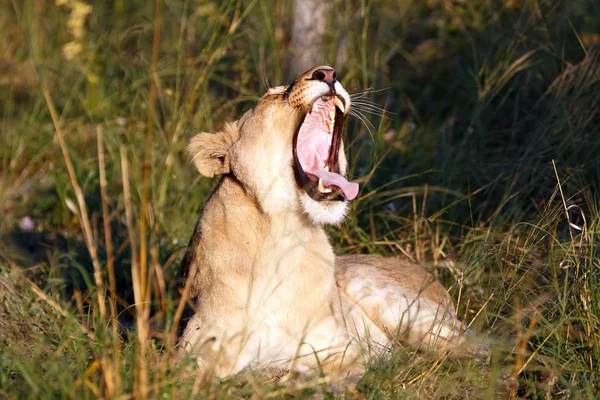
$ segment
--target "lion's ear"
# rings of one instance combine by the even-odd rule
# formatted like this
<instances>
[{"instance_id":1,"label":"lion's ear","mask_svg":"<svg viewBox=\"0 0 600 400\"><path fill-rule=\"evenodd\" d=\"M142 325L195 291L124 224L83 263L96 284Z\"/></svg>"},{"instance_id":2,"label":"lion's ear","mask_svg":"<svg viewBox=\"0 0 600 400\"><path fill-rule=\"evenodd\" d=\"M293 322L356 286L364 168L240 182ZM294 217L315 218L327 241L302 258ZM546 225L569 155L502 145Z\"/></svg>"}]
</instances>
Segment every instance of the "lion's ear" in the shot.
<instances>
[{"instance_id":1,"label":"lion's ear","mask_svg":"<svg viewBox=\"0 0 600 400\"><path fill-rule=\"evenodd\" d=\"M237 127L237 123L228 123L222 131L213 134L204 132L200 133L193 137L188 147L188 152L192 155L194 164L202 175L206 177L211 178L217 175L225 174L230 172L230 147L237 141L239 134Z\"/></svg>"}]
</instances>

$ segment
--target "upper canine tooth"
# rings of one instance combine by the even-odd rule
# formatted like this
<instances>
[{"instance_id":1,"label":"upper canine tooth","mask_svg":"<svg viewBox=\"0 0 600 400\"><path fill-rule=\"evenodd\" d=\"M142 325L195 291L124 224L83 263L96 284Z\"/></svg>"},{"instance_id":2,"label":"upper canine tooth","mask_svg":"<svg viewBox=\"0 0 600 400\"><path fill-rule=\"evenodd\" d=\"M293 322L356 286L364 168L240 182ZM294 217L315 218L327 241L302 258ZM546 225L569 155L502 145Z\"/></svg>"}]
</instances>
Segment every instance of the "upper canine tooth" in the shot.
<instances>
[{"instance_id":1,"label":"upper canine tooth","mask_svg":"<svg viewBox=\"0 0 600 400\"><path fill-rule=\"evenodd\" d=\"M319 111L318 100L314 102L313 106L313 110L317 112Z\"/></svg>"},{"instance_id":2,"label":"upper canine tooth","mask_svg":"<svg viewBox=\"0 0 600 400\"><path fill-rule=\"evenodd\" d=\"M335 106L339 108L342 112L343 113L345 113L345 108L343 103L338 97L334 97L333 102Z\"/></svg>"},{"instance_id":3,"label":"upper canine tooth","mask_svg":"<svg viewBox=\"0 0 600 400\"><path fill-rule=\"evenodd\" d=\"M324 170L322 171L329 172L329 168L328 165L325 165L323 169Z\"/></svg>"}]
</instances>

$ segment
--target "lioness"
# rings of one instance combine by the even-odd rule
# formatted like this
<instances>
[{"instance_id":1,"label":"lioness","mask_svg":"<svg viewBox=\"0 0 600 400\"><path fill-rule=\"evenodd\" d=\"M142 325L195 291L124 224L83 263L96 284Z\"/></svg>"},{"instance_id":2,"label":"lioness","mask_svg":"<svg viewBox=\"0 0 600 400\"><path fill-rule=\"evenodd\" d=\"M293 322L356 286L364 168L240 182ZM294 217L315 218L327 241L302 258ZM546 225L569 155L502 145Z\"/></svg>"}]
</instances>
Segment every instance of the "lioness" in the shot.
<instances>
[{"instance_id":1,"label":"lioness","mask_svg":"<svg viewBox=\"0 0 600 400\"><path fill-rule=\"evenodd\" d=\"M398 338L412 344L438 348L454 347L462 341L461 323L456 320L455 311L445 288L421 267L398 259L364 255L336 256L323 228L323 224L339 224L345 216L348 202L358 195L358 185L345 179L347 166L342 137L343 125L351 106L351 98L337 79L335 70L328 66L318 66L301 75L291 85L272 88L237 121L226 124L222 132L200 133L192 139L189 149L199 173L209 178L222 174L220 183L204 207L180 268L191 281L190 296L197 300L197 307L180 340L181 348L195 358L202 367L211 368L217 376L223 377L248 368L275 375L285 371L305 372L322 370L331 380L348 379L355 382L364 372L365 355L385 350Z\"/></svg>"}]
</instances>

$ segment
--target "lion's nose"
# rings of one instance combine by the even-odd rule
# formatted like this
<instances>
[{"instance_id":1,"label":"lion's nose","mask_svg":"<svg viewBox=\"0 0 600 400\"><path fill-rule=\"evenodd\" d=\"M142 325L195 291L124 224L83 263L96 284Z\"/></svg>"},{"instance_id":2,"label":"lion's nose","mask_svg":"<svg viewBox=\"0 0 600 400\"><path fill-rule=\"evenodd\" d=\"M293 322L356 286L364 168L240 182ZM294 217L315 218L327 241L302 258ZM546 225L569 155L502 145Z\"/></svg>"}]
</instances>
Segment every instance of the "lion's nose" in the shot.
<instances>
[{"instance_id":1,"label":"lion's nose","mask_svg":"<svg viewBox=\"0 0 600 400\"><path fill-rule=\"evenodd\" d=\"M313 79L322 81L330 85L331 85L336 82L336 73L334 69L330 68L322 68L314 71L312 75Z\"/></svg>"}]
</instances>

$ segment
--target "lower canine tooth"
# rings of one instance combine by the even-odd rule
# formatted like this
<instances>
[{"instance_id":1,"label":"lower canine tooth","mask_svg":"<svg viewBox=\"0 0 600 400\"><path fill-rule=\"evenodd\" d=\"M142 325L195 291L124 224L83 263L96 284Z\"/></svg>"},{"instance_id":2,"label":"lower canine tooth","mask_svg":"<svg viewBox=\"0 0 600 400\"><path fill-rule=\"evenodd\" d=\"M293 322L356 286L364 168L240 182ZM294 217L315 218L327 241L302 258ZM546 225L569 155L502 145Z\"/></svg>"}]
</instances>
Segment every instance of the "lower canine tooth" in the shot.
<instances>
[{"instance_id":1,"label":"lower canine tooth","mask_svg":"<svg viewBox=\"0 0 600 400\"><path fill-rule=\"evenodd\" d=\"M321 179L319 179L318 184L318 190L322 193L330 193L332 192L331 189L329 189L325 188L323 184Z\"/></svg>"},{"instance_id":2,"label":"lower canine tooth","mask_svg":"<svg viewBox=\"0 0 600 400\"><path fill-rule=\"evenodd\" d=\"M319 179L318 184L318 189L320 192L324 192L325 190L325 188L323 184L321 179Z\"/></svg>"}]
</instances>

